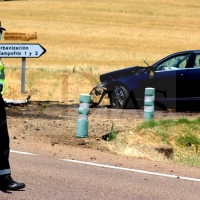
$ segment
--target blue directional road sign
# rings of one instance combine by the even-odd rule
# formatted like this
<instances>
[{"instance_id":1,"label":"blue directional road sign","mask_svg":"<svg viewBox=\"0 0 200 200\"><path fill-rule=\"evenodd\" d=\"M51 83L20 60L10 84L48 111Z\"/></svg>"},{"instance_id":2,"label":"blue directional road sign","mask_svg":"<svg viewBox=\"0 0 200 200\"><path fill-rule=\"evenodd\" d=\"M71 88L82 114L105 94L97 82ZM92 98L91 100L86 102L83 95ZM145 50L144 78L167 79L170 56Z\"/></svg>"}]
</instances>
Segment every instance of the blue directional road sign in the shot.
<instances>
[{"instance_id":1,"label":"blue directional road sign","mask_svg":"<svg viewBox=\"0 0 200 200\"><path fill-rule=\"evenodd\" d=\"M37 58L39 57L46 52L46 49L39 44L11 44L1 43L0 46L0 58Z\"/></svg>"}]
</instances>

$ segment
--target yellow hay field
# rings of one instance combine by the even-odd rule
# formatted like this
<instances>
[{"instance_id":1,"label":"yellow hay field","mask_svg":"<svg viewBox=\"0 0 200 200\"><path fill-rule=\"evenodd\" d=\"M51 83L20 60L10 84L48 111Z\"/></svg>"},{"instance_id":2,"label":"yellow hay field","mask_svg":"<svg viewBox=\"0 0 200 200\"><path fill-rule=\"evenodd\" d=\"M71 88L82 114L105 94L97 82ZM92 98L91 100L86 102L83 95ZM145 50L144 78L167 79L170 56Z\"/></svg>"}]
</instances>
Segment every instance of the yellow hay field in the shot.
<instances>
[{"instance_id":1,"label":"yellow hay field","mask_svg":"<svg viewBox=\"0 0 200 200\"><path fill-rule=\"evenodd\" d=\"M28 41L25 43L38 43L48 50L42 57L38 58L27 59L26 69L27 67L26 92L30 94L33 87L37 87L43 94L35 92L32 98L39 99L49 98L48 94L53 87L50 81L60 84L57 88L62 88L62 77L66 77L66 73L71 73L70 78L72 82L78 89L73 88L69 85L67 94L70 98L84 92L90 91L94 85L89 81L95 78L98 82L98 75L112 70L137 65L144 65L144 60L151 65L159 59L173 52L190 49L199 49L200 39L199 35L200 29L200 2L196 1L192 3L188 0L167 1L161 0L140 0L142 1L130 0L126 1L120 0L111 1L81 0L28 0L24 1L0 1L0 19L8 32L27 33L37 32L37 39ZM5 66L9 69L7 70L8 88L6 97L13 97L13 90L16 94L20 93L20 77L21 59L16 59L3 59ZM90 74L91 78L88 79L88 85L83 86L83 82L76 80L84 76L73 73L74 67L78 73L84 72ZM55 99L62 100L63 91L58 89L50 98ZM43 83L39 78L41 73L45 74L45 70L52 74L50 79L43 79ZM31 89L29 86L31 70L33 70L34 78L37 80L37 73L39 80L34 82ZM0 42L13 43L13 40L5 40ZM43 85L45 80L47 81L45 91ZM22 42L16 40L17 44ZM10 74L14 77L10 79ZM59 77L59 81L55 80ZM19 71L19 74L14 72ZM18 84L15 84L16 79Z\"/></svg>"}]
</instances>

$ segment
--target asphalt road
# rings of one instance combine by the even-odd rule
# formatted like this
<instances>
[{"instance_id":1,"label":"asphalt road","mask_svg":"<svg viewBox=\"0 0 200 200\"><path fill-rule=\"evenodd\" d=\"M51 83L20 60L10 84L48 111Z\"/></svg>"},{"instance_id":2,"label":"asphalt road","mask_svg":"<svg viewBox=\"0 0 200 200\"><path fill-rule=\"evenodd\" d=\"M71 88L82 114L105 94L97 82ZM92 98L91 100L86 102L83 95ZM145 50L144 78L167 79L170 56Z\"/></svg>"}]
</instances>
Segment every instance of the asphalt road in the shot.
<instances>
[{"instance_id":1,"label":"asphalt road","mask_svg":"<svg viewBox=\"0 0 200 200\"><path fill-rule=\"evenodd\" d=\"M67 160L42 154L34 155L19 154L11 151L10 159L12 170L13 178L20 182L26 182L26 188L21 191L0 191L0 200L26 200L31 199L36 200L38 199L43 200L59 200L63 199L78 200L87 200L91 199L108 200L125 200L129 199L133 200L137 199L146 200L156 199L179 200L196 200L200 198L200 179L199 179L185 180L181 178L160 175L144 173L144 171L134 171L133 168L126 168L125 166L119 167L105 163L101 166L95 165L99 162L95 160L89 163L90 164L79 162L72 162L76 160Z\"/></svg>"}]
</instances>

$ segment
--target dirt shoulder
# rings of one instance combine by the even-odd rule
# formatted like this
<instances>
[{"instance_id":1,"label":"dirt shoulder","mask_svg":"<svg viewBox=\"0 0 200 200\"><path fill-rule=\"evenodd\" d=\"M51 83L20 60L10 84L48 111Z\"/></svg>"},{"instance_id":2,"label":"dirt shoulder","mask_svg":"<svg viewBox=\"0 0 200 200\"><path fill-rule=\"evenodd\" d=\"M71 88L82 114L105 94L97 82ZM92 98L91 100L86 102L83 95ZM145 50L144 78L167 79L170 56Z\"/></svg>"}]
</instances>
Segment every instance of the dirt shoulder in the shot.
<instances>
[{"instance_id":1,"label":"dirt shoulder","mask_svg":"<svg viewBox=\"0 0 200 200\"><path fill-rule=\"evenodd\" d=\"M135 119L135 113L130 110L125 111L119 110L108 109L104 107L98 108L91 108L90 113L88 119L89 120L88 137L86 138L80 138L76 137L76 128L78 116L78 105L74 105L68 106L60 104L44 103L38 102L40 103L35 102L23 107L19 106L13 106L7 108L8 125L9 125L10 137L17 141L17 140L21 139L32 142L42 142L47 144L56 145L60 145L67 146L65 145L76 146L84 146L84 148L97 149L95 150L109 151L102 145L102 137L107 134L108 134L113 122L115 125L115 131L121 131L125 129L130 129L134 124L140 122L142 119L140 115L140 119Z\"/></svg>"},{"instance_id":2,"label":"dirt shoulder","mask_svg":"<svg viewBox=\"0 0 200 200\"><path fill-rule=\"evenodd\" d=\"M142 110L121 110L111 109L103 107L90 109L89 120L88 138L76 138L76 125L78 117L78 105L74 105L68 106L60 104L36 102L33 102L24 107L18 106L6 107L11 149L39 154L46 154L55 157L81 160L101 163L125 167L129 167L173 174L177 173L182 176L188 176L197 177L198 168L182 166L167 162L161 162L151 161L148 159L135 158L113 154L105 147L105 141L101 138L111 130L112 121L115 125L115 130L118 131L128 130L138 123L143 122L143 114ZM183 113L169 113L161 112L155 116L158 118L164 118L166 117L177 118L183 115ZM190 117L195 117L198 113L184 113Z\"/></svg>"}]
</instances>

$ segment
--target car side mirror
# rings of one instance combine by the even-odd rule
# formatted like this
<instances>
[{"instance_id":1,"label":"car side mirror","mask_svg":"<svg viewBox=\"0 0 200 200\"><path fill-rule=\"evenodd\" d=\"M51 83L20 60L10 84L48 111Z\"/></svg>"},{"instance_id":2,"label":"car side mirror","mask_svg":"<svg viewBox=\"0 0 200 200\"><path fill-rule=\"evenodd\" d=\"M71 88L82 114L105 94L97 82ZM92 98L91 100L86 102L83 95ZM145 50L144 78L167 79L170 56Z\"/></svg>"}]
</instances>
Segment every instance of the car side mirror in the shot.
<instances>
[{"instance_id":1,"label":"car side mirror","mask_svg":"<svg viewBox=\"0 0 200 200\"><path fill-rule=\"evenodd\" d=\"M149 79L152 79L154 77L155 73L154 71L150 71L149 75Z\"/></svg>"}]
</instances>

